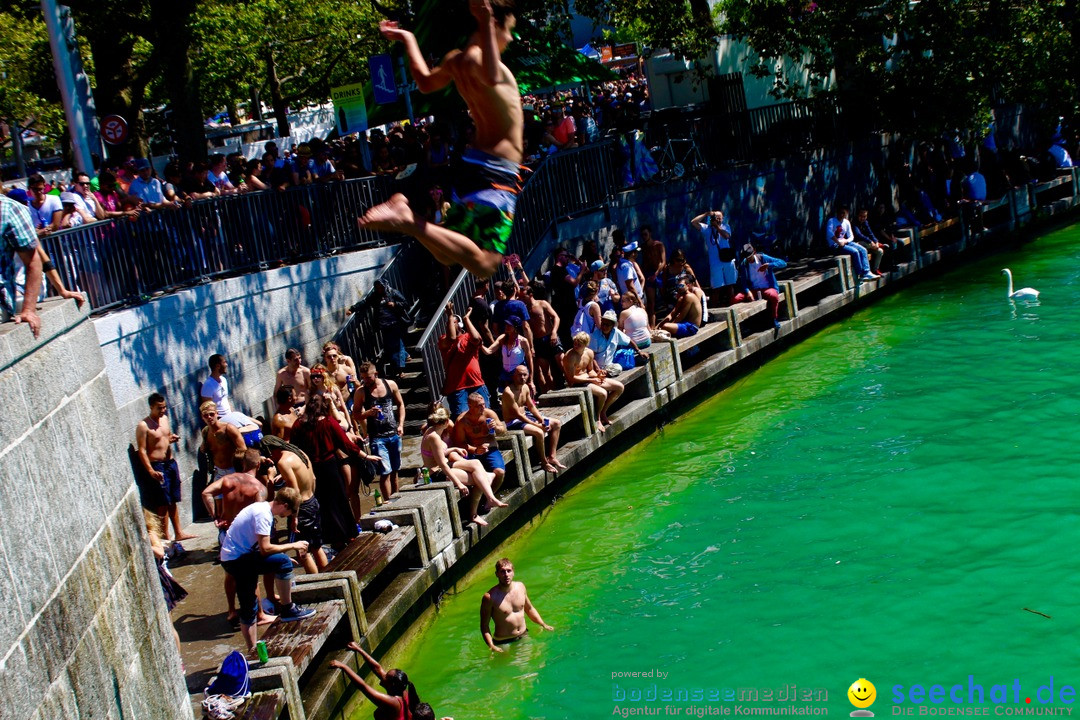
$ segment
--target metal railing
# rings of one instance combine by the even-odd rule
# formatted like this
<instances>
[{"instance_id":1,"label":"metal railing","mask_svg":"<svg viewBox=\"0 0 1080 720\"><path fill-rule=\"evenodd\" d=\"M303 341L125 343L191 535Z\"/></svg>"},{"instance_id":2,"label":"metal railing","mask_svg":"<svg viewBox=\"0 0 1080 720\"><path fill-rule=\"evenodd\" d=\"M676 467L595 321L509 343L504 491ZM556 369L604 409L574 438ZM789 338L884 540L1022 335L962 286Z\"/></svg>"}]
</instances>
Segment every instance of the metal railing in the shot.
<instances>
[{"instance_id":1,"label":"metal railing","mask_svg":"<svg viewBox=\"0 0 1080 720\"><path fill-rule=\"evenodd\" d=\"M386 239L357 227L357 217L390 196L391 180L385 177L366 178L292 188L282 192L266 191L196 201L186 207L146 212L135 219L124 218L87 224L45 236L42 241L67 287L86 293L95 312L137 301L151 295L218 278L386 243Z\"/></svg>"},{"instance_id":2,"label":"metal railing","mask_svg":"<svg viewBox=\"0 0 1080 720\"><path fill-rule=\"evenodd\" d=\"M550 156L527 178L517 203L513 229L508 245L508 253L521 255L527 273L534 275L549 253L532 251L554 230L557 223L580 213L600 208L619 188L615 164L616 144L611 140ZM443 359L438 348L438 338L447 331L446 314L440 311L451 301L459 315L464 312L476 289L476 278L470 273L462 269L451 284L447 293L435 307L433 315L417 344L424 362L425 376L433 400L441 396L446 377ZM504 267L499 273L506 275Z\"/></svg>"}]
</instances>

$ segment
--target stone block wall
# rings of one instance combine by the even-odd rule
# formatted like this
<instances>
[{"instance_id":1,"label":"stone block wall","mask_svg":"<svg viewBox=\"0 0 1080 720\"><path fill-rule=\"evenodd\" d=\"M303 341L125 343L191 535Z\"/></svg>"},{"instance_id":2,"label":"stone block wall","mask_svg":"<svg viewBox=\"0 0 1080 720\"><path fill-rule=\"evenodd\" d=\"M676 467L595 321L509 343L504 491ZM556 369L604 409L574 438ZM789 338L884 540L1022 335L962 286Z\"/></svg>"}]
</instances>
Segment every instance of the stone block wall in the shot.
<instances>
[{"instance_id":1,"label":"stone block wall","mask_svg":"<svg viewBox=\"0 0 1080 720\"><path fill-rule=\"evenodd\" d=\"M148 414L147 399L152 392L162 392L168 400L173 428L182 438L175 448L184 484L181 518L186 522L192 518L190 476L196 466L195 453L199 445L202 423L197 410L199 385L210 374L205 362L212 353L225 354L229 361L228 377L233 407L252 416L262 415L272 394L277 371L284 365L284 353L290 346L300 349L308 366L321 360L321 347L345 322L344 310L370 288L378 271L388 263L399 246L360 251L227 279L183 290L135 307L115 311L93 320L119 417L119 425L127 443L133 443L136 424Z\"/></svg>"},{"instance_id":2,"label":"stone block wall","mask_svg":"<svg viewBox=\"0 0 1080 720\"><path fill-rule=\"evenodd\" d=\"M122 431L96 333L85 311L79 311L72 301L47 300L41 307L42 333L35 341L26 325L0 324L0 389L5 403L0 418L0 599L0 684L5 691L0 702L0 720L57 720L61 718L192 718L191 709L125 449L126 434Z\"/></svg>"}]
</instances>

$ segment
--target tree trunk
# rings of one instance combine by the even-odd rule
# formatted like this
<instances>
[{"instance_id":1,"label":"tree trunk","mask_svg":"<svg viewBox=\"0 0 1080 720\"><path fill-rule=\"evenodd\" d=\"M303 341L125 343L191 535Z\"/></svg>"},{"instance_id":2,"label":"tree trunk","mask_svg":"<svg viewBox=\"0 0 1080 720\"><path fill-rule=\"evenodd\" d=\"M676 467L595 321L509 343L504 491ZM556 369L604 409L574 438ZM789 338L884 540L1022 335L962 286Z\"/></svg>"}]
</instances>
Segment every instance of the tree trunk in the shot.
<instances>
[{"instance_id":1,"label":"tree trunk","mask_svg":"<svg viewBox=\"0 0 1080 720\"><path fill-rule=\"evenodd\" d=\"M256 122L260 122L263 120L263 116L261 106L261 98L258 88L252 86L250 89L250 99L249 116L252 121Z\"/></svg>"},{"instance_id":2,"label":"tree trunk","mask_svg":"<svg viewBox=\"0 0 1080 720\"><path fill-rule=\"evenodd\" d=\"M191 19L196 7L195 0L172 0L168 2L151 2L151 23L156 35L154 45L162 72L163 84L167 92L172 115L172 125L177 152L188 160L205 160L207 156L207 147L198 81L194 73L190 53L192 42Z\"/></svg>"},{"instance_id":3,"label":"tree trunk","mask_svg":"<svg viewBox=\"0 0 1080 720\"><path fill-rule=\"evenodd\" d=\"M288 137L292 134L287 115L287 105L282 95L280 81L277 74L275 61L272 49L267 48L265 52L265 58L268 84L277 124L279 137Z\"/></svg>"},{"instance_id":4,"label":"tree trunk","mask_svg":"<svg viewBox=\"0 0 1080 720\"><path fill-rule=\"evenodd\" d=\"M235 127L241 124L239 116L238 105L234 99L230 98L226 101L226 109L231 127Z\"/></svg>"}]
</instances>

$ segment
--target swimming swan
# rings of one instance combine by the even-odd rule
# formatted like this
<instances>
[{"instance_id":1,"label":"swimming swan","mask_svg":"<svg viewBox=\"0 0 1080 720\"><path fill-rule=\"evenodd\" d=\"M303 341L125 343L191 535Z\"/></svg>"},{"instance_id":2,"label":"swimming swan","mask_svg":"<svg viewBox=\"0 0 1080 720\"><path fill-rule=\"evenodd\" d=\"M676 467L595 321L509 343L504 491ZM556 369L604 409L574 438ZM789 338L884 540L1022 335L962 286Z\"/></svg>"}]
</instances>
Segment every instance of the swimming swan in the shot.
<instances>
[{"instance_id":1,"label":"swimming swan","mask_svg":"<svg viewBox=\"0 0 1080 720\"><path fill-rule=\"evenodd\" d=\"M1010 299L1029 300L1033 300L1037 299L1039 295L1039 291L1030 287L1018 289L1014 293L1013 286L1013 280L1011 270L1006 268L1000 272L1008 277L1008 296Z\"/></svg>"}]
</instances>

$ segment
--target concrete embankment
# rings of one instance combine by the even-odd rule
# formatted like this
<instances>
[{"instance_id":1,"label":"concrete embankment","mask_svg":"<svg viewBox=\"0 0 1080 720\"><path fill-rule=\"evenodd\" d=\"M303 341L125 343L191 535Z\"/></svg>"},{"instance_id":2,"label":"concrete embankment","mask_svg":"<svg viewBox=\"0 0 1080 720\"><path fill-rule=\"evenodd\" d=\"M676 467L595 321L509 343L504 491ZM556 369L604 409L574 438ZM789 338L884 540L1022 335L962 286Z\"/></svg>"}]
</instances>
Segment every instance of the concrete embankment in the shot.
<instances>
[{"instance_id":1,"label":"concrete embankment","mask_svg":"<svg viewBox=\"0 0 1080 720\"><path fill-rule=\"evenodd\" d=\"M298 582L297 597L318 607L320 619L309 628L302 623L267 633L272 663L257 672L278 677L288 693L291 718L350 718L358 700L339 672L328 668L330 660L356 661L343 645L354 639L381 654L402 638L416 619L503 540L547 507L554 498L636 440L772 356L781 349L864 306L933 272L968 260L969 256L1007 245L1054 222L1070 219L1078 203L1076 174L1074 170L1049 183L1017 189L983 209L978 226L956 219L907 233L896 269L881 279L863 282L855 278L848 257L823 257L794 265L782 278L781 329L775 333L762 301L709 311L711 321L693 338L652 343L648 364L619 376L627 389L612 415L613 425L605 434L597 434L592 396L585 390L570 389L546 393L540 400L545 413L562 419L564 444L558 456L570 469L556 476L530 465L530 442L522 432L511 432L497 439L508 460L507 479L500 494L508 506L488 513L489 528L481 528L465 521L459 499L449 483L407 487L363 522L369 528L379 519L389 519L401 527L386 537L373 534L352 552L335 561L332 572L304 577ZM406 456L404 466L417 466L419 457Z\"/></svg>"}]
</instances>

